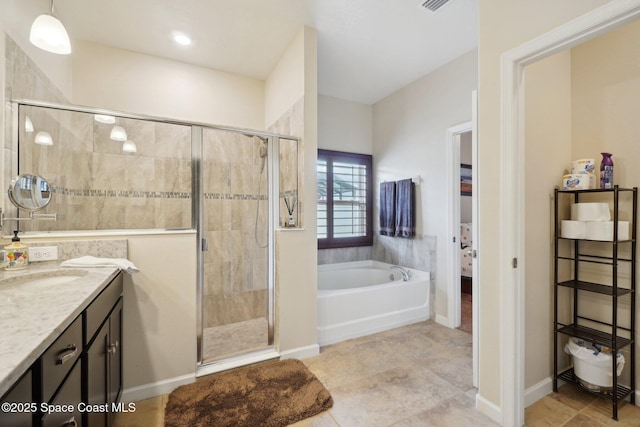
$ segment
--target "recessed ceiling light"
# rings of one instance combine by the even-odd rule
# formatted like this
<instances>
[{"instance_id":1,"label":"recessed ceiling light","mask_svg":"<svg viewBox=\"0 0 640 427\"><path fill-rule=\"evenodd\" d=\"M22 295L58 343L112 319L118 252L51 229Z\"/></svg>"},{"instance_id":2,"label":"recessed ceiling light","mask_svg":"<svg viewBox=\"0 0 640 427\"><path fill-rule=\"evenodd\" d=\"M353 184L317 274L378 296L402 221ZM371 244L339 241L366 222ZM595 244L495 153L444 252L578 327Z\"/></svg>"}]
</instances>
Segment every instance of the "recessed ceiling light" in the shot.
<instances>
[{"instance_id":1,"label":"recessed ceiling light","mask_svg":"<svg viewBox=\"0 0 640 427\"><path fill-rule=\"evenodd\" d=\"M179 32L173 32L173 38L175 42L181 45L186 46L191 45L192 41L190 37L183 33Z\"/></svg>"}]
</instances>

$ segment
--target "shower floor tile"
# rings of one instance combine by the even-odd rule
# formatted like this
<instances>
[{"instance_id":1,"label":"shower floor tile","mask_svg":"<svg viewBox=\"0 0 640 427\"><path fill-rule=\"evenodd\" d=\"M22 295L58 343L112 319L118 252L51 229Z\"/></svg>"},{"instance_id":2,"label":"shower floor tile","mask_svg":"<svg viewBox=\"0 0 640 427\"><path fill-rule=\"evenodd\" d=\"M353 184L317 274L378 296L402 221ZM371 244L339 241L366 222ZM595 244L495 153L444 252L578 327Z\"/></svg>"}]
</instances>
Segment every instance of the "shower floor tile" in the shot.
<instances>
[{"instance_id":1,"label":"shower floor tile","mask_svg":"<svg viewBox=\"0 0 640 427\"><path fill-rule=\"evenodd\" d=\"M257 318L245 321L213 327L205 328L203 334L204 360L209 361L257 350L268 347L268 323L266 318Z\"/></svg>"}]
</instances>

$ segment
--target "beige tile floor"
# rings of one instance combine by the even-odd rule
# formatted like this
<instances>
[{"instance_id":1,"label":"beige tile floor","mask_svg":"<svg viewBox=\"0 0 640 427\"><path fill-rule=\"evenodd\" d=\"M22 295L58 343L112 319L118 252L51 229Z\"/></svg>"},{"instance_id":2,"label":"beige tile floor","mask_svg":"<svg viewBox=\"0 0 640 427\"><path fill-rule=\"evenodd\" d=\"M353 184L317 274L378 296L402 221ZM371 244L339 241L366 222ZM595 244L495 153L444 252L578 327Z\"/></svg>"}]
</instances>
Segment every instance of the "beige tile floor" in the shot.
<instances>
[{"instance_id":1,"label":"beige tile floor","mask_svg":"<svg viewBox=\"0 0 640 427\"><path fill-rule=\"evenodd\" d=\"M474 408L476 391L472 385L471 335L459 330L452 330L428 321L340 343L323 348L320 355L303 361L333 395L334 405L330 410L309 419L296 423L294 427L379 427L388 426L401 427L436 426L440 427L497 426L494 422ZM572 386L564 386L558 394L552 393L526 409L526 425L530 427L539 426L640 426L640 408L627 405L620 409L620 422L611 421L608 402L593 397ZM116 415L116 427L163 427L164 408L168 394L136 403L136 412Z\"/></svg>"}]
</instances>

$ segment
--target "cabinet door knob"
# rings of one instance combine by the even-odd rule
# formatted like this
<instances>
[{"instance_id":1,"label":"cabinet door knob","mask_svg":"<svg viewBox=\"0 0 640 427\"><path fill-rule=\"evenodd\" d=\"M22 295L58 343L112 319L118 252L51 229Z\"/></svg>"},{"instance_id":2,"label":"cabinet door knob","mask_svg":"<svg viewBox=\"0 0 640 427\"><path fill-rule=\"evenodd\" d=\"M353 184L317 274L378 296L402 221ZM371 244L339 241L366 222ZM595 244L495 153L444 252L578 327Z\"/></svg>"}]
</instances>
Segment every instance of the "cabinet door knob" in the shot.
<instances>
[{"instance_id":1,"label":"cabinet door knob","mask_svg":"<svg viewBox=\"0 0 640 427\"><path fill-rule=\"evenodd\" d=\"M56 362L56 364L63 364L65 363L74 357L77 353L77 347L75 344L71 344L66 347L62 351L58 356Z\"/></svg>"},{"instance_id":2,"label":"cabinet door knob","mask_svg":"<svg viewBox=\"0 0 640 427\"><path fill-rule=\"evenodd\" d=\"M117 350L119 346L119 341L116 340L115 344L110 344L108 347L108 353L115 353Z\"/></svg>"},{"instance_id":3,"label":"cabinet door knob","mask_svg":"<svg viewBox=\"0 0 640 427\"><path fill-rule=\"evenodd\" d=\"M77 427L78 424L77 423L75 419L75 417L71 417L71 418L65 421L61 426L62 427L69 427L69 426L73 427Z\"/></svg>"}]
</instances>

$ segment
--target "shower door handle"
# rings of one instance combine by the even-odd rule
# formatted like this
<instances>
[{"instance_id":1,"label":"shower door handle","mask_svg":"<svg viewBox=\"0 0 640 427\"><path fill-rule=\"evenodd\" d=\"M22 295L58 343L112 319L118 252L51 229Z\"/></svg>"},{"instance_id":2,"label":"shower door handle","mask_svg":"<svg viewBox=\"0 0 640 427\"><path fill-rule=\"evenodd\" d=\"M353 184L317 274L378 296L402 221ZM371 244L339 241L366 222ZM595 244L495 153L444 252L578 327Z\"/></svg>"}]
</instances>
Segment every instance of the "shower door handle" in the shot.
<instances>
[{"instance_id":1,"label":"shower door handle","mask_svg":"<svg viewBox=\"0 0 640 427\"><path fill-rule=\"evenodd\" d=\"M208 239L204 238L202 238L201 245L201 250L204 252L209 250L209 248Z\"/></svg>"}]
</instances>

